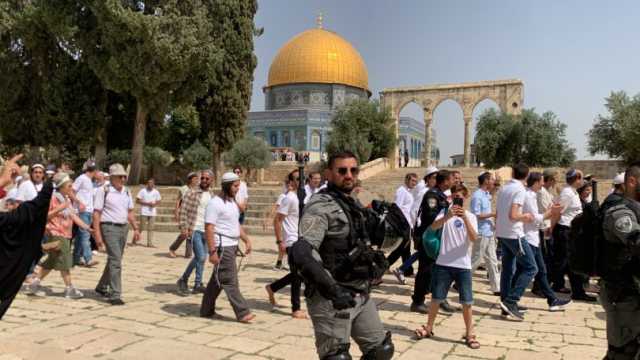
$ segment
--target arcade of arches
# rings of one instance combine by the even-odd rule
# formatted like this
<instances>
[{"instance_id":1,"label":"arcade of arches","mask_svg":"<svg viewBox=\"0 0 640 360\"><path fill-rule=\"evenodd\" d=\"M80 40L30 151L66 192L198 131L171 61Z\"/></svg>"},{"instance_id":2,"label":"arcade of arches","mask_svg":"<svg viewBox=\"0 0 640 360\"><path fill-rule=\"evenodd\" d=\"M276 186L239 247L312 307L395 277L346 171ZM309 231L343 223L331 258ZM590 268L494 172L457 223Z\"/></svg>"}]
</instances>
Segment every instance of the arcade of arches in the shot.
<instances>
[{"instance_id":1,"label":"arcade of arches","mask_svg":"<svg viewBox=\"0 0 640 360\"><path fill-rule=\"evenodd\" d=\"M388 88L380 92L381 104L389 107L395 120L395 133L397 138L398 132L400 112L406 104L413 102L422 107L424 115L425 137L425 144L423 149L431 149L432 139L432 129L433 111L441 102L450 99L459 104L463 111L464 129L464 163L466 168L471 165L472 119L473 111L477 104L487 99L493 100L503 112L516 115L520 113L523 105L524 85L522 80L509 80L485 81L478 82L410 87ZM390 162L393 167L397 166L398 149L397 145L389 155ZM424 157L423 164L427 166L432 164L431 151L423 151ZM449 134L441 134L441 139L445 139Z\"/></svg>"}]
</instances>

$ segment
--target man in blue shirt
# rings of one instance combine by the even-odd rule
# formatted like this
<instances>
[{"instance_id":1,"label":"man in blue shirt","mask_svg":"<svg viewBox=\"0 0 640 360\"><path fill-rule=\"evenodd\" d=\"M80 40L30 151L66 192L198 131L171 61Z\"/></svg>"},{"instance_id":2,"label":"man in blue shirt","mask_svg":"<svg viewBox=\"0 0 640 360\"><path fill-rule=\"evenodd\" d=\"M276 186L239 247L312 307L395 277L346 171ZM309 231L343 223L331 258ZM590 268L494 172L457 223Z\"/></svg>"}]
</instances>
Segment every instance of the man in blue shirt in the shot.
<instances>
[{"instance_id":1,"label":"man in blue shirt","mask_svg":"<svg viewBox=\"0 0 640 360\"><path fill-rule=\"evenodd\" d=\"M476 216L478 223L478 241L473 242L472 255L472 273L476 270L483 261L488 273L491 290L497 297L500 293L500 273L498 267L498 261L496 255L496 241L493 233L495 213L492 209L491 192L494 186L495 180L493 176L490 172L484 172L478 177L479 187L472 196L470 210Z\"/></svg>"}]
</instances>

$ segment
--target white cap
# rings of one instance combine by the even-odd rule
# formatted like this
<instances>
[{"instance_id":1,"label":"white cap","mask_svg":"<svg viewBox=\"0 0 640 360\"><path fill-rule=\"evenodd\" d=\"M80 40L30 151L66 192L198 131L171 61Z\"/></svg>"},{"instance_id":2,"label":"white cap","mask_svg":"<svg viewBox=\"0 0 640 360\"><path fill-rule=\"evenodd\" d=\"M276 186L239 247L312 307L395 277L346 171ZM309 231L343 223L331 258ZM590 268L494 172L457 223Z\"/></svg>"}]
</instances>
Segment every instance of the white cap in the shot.
<instances>
[{"instance_id":1,"label":"white cap","mask_svg":"<svg viewBox=\"0 0 640 360\"><path fill-rule=\"evenodd\" d=\"M427 168L425 175L425 177L433 174L434 173L438 172L440 170L436 167L434 166L430 166L432 167Z\"/></svg>"},{"instance_id":2,"label":"white cap","mask_svg":"<svg viewBox=\"0 0 640 360\"><path fill-rule=\"evenodd\" d=\"M619 185L624 184L625 174L625 172L624 172L615 176L613 180L613 185Z\"/></svg>"},{"instance_id":3,"label":"white cap","mask_svg":"<svg viewBox=\"0 0 640 360\"><path fill-rule=\"evenodd\" d=\"M122 164L117 163L110 165L109 170L110 176L128 176L128 175Z\"/></svg>"},{"instance_id":4,"label":"white cap","mask_svg":"<svg viewBox=\"0 0 640 360\"><path fill-rule=\"evenodd\" d=\"M38 163L33 165L32 165L30 169L33 170L37 168L39 168L43 170L44 171L46 170L44 166L44 165Z\"/></svg>"},{"instance_id":5,"label":"white cap","mask_svg":"<svg viewBox=\"0 0 640 360\"><path fill-rule=\"evenodd\" d=\"M240 180L239 176L236 174L232 172L227 172L223 174L222 178L221 183L225 183L234 182Z\"/></svg>"},{"instance_id":6,"label":"white cap","mask_svg":"<svg viewBox=\"0 0 640 360\"><path fill-rule=\"evenodd\" d=\"M66 183L71 181L71 179L68 174L62 172L58 172L54 177L53 180L56 187L56 188L60 188L62 186Z\"/></svg>"}]
</instances>

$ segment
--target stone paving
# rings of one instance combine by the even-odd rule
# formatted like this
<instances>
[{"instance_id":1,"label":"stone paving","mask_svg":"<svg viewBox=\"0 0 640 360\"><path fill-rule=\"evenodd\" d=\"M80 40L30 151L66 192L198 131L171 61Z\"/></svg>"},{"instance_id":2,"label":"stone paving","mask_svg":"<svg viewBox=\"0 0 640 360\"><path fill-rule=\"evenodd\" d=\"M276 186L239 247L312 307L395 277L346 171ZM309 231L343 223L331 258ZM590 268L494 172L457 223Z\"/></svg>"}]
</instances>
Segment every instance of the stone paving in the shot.
<instances>
[{"instance_id":1,"label":"stone paving","mask_svg":"<svg viewBox=\"0 0 640 360\"><path fill-rule=\"evenodd\" d=\"M161 233L156 235L159 248L129 247L125 251L123 281L125 306L113 307L102 301L93 291L105 261L105 254L98 255L99 269L76 268L73 273L74 282L87 296L81 300L67 300L62 296L63 286L59 274L53 273L43 282L48 291L46 297L32 297L20 294L0 324L0 360L17 359L84 359L94 357L102 359L316 359L312 327L309 320L294 320L289 315L287 288L276 297L282 306L274 308L268 303L264 285L286 273L272 269L276 254L273 236L253 237L255 252L243 262L240 277L241 290L257 316L255 324L247 325L237 323L224 294L218 303L221 319L205 319L198 317L201 296L177 296L175 283L188 261L183 258L169 259L165 250L175 234ZM460 313L438 316L434 339L414 340L412 331L426 321L426 316L408 312L412 285L398 285L392 275L385 276L385 281L373 294L386 328L391 330L396 348L396 359L534 359L539 360L603 358L606 348L604 313L598 304L573 303L565 313L548 313L545 300L526 295L522 303L530 308L524 323L501 320L496 298L490 294L484 271L474 275L474 317L478 339L483 347L472 351L461 342L464 326ZM204 277L209 278L212 267L208 262ZM352 355L360 356L357 346L352 344ZM449 301L457 303L457 293L452 293Z\"/></svg>"}]
</instances>

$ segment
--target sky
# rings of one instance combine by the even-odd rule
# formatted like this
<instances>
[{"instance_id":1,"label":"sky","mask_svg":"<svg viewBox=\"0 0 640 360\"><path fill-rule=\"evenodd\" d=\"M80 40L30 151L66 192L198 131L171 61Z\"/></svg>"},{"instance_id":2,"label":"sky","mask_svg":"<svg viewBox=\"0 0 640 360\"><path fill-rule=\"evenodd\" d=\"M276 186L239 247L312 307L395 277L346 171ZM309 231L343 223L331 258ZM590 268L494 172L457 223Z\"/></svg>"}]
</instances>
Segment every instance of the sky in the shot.
<instances>
[{"instance_id":1,"label":"sky","mask_svg":"<svg viewBox=\"0 0 640 360\"><path fill-rule=\"evenodd\" d=\"M264 110L263 87L266 83L269 66L281 46L292 37L305 30L314 27L318 12L324 13L324 28L334 31L351 43L359 52L367 65L372 98L378 98L381 89L392 87L518 78L524 82L524 108L535 108L537 112L552 111L567 125L567 139L577 150L578 159L594 158L588 153L586 134L599 114L605 115L604 99L613 91L623 90L632 96L640 92L640 50L639 33L640 1L490 1L456 0L438 1L416 0L259 0L259 9L255 19L256 26L264 28L264 34L255 39L255 52L259 61L254 76L251 111ZM463 111L452 101L446 101L434 110L434 127L441 152L441 163L448 163L450 155L463 152ZM401 115L422 119L422 110L416 105L410 104L402 110ZM486 108L497 107L492 101L483 101L474 112L474 125L479 114Z\"/></svg>"}]
</instances>

